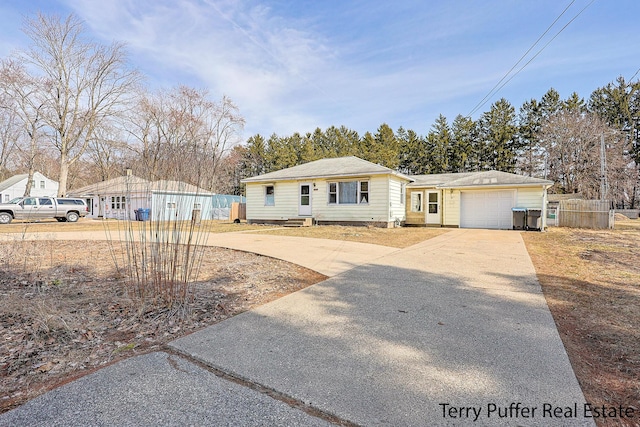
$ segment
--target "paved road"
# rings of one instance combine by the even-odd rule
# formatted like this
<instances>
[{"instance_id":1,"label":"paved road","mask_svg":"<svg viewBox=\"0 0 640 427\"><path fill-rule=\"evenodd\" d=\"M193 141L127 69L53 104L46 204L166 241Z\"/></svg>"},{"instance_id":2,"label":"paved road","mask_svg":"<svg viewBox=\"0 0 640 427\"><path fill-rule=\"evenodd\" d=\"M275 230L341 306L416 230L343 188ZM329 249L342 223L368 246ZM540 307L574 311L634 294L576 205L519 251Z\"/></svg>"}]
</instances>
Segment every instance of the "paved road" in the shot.
<instances>
[{"instance_id":1,"label":"paved road","mask_svg":"<svg viewBox=\"0 0 640 427\"><path fill-rule=\"evenodd\" d=\"M343 420L359 425L594 425L580 412L584 400L545 301L519 232L455 230L417 245L380 254L340 253L338 243L312 263L333 275L331 279L170 343L185 358L158 352L125 361L58 389L0 417L0 425L38 425L85 425L203 424L232 425L321 425L325 422L246 387L220 379L192 362L197 360L222 372ZM283 259L310 259L310 240L291 240L270 249L275 240L253 241L267 236L248 238L245 249L276 250ZM550 418L544 408L579 408L574 418ZM500 418L499 408L515 408ZM242 240L228 237L236 246Z\"/></svg>"}]
</instances>

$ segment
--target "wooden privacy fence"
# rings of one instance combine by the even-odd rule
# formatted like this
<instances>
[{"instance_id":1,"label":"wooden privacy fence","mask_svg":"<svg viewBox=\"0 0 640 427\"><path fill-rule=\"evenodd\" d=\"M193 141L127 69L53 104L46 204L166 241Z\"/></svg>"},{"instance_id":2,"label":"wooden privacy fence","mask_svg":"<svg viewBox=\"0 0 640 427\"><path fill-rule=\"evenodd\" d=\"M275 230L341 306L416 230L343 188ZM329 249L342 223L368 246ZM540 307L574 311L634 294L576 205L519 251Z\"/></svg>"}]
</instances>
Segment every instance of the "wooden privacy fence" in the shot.
<instances>
[{"instance_id":1,"label":"wooden privacy fence","mask_svg":"<svg viewBox=\"0 0 640 427\"><path fill-rule=\"evenodd\" d=\"M614 211L610 209L610 202L599 200L584 200L572 199L570 200L560 200L558 210L558 225L562 227L587 228L601 229L614 227Z\"/></svg>"}]
</instances>

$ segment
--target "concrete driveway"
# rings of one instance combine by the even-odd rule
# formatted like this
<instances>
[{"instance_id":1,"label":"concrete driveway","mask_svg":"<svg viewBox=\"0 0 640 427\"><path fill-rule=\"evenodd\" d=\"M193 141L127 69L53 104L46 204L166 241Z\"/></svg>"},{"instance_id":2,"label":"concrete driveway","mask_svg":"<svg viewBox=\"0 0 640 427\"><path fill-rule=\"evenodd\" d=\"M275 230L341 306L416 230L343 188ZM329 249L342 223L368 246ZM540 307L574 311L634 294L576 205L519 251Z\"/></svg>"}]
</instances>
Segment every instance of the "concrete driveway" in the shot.
<instances>
[{"instance_id":1,"label":"concrete driveway","mask_svg":"<svg viewBox=\"0 0 640 427\"><path fill-rule=\"evenodd\" d=\"M456 230L371 261L304 290L173 342L172 347L224 372L276 391L341 419L360 425L417 426L436 425L594 425L582 412L584 399L541 291L534 269L519 233L509 231ZM555 407L578 409L573 416L555 417Z\"/></svg>"},{"instance_id":2,"label":"concrete driveway","mask_svg":"<svg viewBox=\"0 0 640 427\"><path fill-rule=\"evenodd\" d=\"M378 253L360 253L371 245L357 247L352 258L335 243L312 263L334 276L328 280L170 343L184 358L159 352L122 362L49 393L0 417L0 425L21 425L21 420L33 425L93 425L145 425L149 407L154 420L166 425L197 424L234 425L233 416L242 425L322 425L332 416L348 425L395 426L459 425L595 425L582 412L584 400L542 293L519 232L505 231L455 230L401 251L387 248ZM277 240L261 235L247 237L244 249L232 235L211 243L250 251L262 245L262 251L286 259L310 258L309 248L320 243L300 238L275 247ZM210 374L197 363L202 363L251 387L242 387ZM309 408L324 420L303 413L295 407ZM282 407L282 401L293 402L293 407Z\"/></svg>"}]
</instances>

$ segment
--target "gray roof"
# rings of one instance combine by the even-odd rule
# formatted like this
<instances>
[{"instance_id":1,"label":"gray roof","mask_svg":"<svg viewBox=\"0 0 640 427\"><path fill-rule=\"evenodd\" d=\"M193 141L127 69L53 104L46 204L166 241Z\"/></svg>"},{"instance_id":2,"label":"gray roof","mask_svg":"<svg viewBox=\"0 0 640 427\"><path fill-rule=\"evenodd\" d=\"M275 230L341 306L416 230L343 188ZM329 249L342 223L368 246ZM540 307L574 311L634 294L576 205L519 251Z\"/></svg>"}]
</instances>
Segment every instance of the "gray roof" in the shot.
<instances>
[{"instance_id":1,"label":"gray roof","mask_svg":"<svg viewBox=\"0 0 640 427\"><path fill-rule=\"evenodd\" d=\"M212 194L209 192L190 184L179 181L174 181L162 180L153 182L132 175L126 176L127 175L100 182L69 191L70 195L79 196L86 196L112 194L120 194L130 192L136 193L153 192L171 193Z\"/></svg>"},{"instance_id":2,"label":"gray roof","mask_svg":"<svg viewBox=\"0 0 640 427\"><path fill-rule=\"evenodd\" d=\"M4 181L0 182L0 191L3 191L14 185L22 180L27 178L29 174L18 174L20 175L15 175L9 178Z\"/></svg>"},{"instance_id":3,"label":"gray roof","mask_svg":"<svg viewBox=\"0 0 640 427\"><path fill-rule=\"evenodd\" d=\"M97 195L124 193L128 191L134 191L134 192L147 190L150 182L141 178L131 175L129 176L122 176L108 180L99 182L76 189L70 190L69 194L74 196Z\"/></svg>"},{"instance_id":4,"label":"gray roof","mask_svg":"<svg viewBox=\"0 0 640 427\"><path fill-rule=\"evenodd\" d=\"M404 179L411 182L413 180L409 177L391 169L359 158L354 156L349 157L343 157L322 159L253 177L242 180L242 182L261 182L304 179L338 177L350 177L368 175L383 175L390 174Z\"/></svg>"},{"instance_id":5,"label":"gray roof","mask_svg":"<svg viewBox=\"0 0 640 427\"><path fill-rule=\"evenodd\" d=\"M544 186L553 185L552 181L499 171L492 170L490 171L438 174L413 176L414 180L410 187L462 188L516 186L520 187L525 186Z\"/></svg>"}]
</instances>

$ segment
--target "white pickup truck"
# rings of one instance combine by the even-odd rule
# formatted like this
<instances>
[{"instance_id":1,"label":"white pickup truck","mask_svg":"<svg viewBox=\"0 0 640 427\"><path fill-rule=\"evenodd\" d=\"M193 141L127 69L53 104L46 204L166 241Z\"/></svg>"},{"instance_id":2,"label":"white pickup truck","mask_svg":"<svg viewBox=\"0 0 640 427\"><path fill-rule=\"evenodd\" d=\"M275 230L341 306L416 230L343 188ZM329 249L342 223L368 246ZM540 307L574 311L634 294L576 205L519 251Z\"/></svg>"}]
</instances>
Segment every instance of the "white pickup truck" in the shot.
<instances>
[{"instance_id":1,"label":"white pickup truck","mask_svg":"<svg viewBox=\"0 0 640 427\"><path fill-rule=\"evenodd\" d=\"M8 203L0 204L0 224L9 224L13 219L36 220L54 218L60 222L76 222L81 217L87 216L88 208L84 200L76 198L33 197L25 197L12 200L13 203Z\"/></svg>"}]
</instances>

